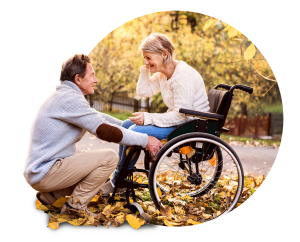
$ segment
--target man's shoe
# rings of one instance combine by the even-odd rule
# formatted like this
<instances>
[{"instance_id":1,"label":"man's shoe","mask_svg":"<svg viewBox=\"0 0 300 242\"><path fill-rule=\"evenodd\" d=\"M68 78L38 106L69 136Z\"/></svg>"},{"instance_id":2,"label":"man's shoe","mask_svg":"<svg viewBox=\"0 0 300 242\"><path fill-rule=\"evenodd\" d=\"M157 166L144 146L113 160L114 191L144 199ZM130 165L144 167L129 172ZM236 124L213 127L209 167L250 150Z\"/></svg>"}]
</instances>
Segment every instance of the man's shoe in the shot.
<instances>
[{"instance_id":1,"label":"man's shoe","mask_svg":"<svg viewBox=\"0 0 300 242\"><path fill-rule=\"evenodd\" d=\"M38 192L36 195L37 199L44 205L51 205L57 200L54 195L53 192L47 192L41 193L43 192Z\"/></svg>"},{"instance_id":2,"label":"man's shoe","mask_svg":"<svg viewBox=\"0 0 300 242\"><path fill-rule=\"evenodd\" d=\"M91 215L96 218L97 218L97 214L96 214L92 212L87 208L86 208L83 210L76 209L69 205L67 201L63 206L61 210L60 214L75 215L79 216L80 217L86 217Z\"/></svg>"},{"instance_id":3,"label":"man's shoe","mask_svg":"<svg viewBox=\"0 0 300 242\"><path fill-rule=\"evenodd\" d=\"M101 194L105 196L106 194L106 196L110 195L111 192L112 194L115 188L112 185L110 181L110 180L108 181L101 186L100 189ZM118 188L117 191L117 193L122 193L126 192L126 188L121 188L123 189Z\"/></svg>"}]
</instances>

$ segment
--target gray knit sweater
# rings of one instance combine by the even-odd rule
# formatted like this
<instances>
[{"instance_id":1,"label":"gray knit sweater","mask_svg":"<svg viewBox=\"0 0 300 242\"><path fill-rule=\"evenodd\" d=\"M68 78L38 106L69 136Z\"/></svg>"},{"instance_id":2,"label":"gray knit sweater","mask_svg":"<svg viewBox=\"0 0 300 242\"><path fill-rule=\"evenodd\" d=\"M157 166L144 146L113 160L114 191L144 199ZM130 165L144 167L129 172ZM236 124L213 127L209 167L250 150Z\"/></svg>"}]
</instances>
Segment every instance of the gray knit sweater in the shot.
<instances>
[{"instance_id":1,"label":"gray knit sweater","mask_svg":"<svg viewBox=\"0 0 300 242\"><path fill-rule=\"evenodd\" d=\"M75 143L79 141L87 130L96 136L96 131L99 125L106 124L119 128L123 132L123 137L120 144L127 145L138 145L146 148L148 141L148 135L121 128L122 121L119 120L106 114L100 113L91 108L80 89L73 82L65 81L57 86L56 90L40 107L35 117L32 125L28 152L24 172L25 179L31 186L41 181L56 161L57 159L72 156L75 152Z\"/></svg>"}]
</instances>

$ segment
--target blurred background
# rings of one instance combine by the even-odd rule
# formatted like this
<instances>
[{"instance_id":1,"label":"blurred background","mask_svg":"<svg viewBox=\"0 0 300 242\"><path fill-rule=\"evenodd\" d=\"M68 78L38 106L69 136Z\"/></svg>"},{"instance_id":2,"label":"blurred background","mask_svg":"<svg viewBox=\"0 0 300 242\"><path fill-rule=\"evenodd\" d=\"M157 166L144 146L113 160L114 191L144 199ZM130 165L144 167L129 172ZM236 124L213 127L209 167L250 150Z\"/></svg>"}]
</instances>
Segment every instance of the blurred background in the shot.
<instances>
[{"instance_id":1,"label":"blurred background","mask_svg":"<svg viewBox=\"0 0 300 242\"><path fill-rule=\"evenodd\" d=\"M283 110L279 88L271 68L258 48L245 36L233 27L221 21L199 13L180 11L169 11L149 14L130 21L116 29L99 42L89 55L93 62L93 66L99 81L93 95L87 95L87 99L92 107L99 111L104 112L123 120L127 119L134 111L165 112L167 109L162 100L160 93L150 98L141 98L136 95L136 84L140 73L139 69L144 63L142 52L138 50L141 41L151 33L156 32L164 33L171 39L175 46L176 60L182 60L198 71L203 78L207 92L218 84L223 83L229 85L241 84L253 87L254 91L252 95L238 90L235 93L225 126L230 129L229 135L222 135L225 140L237 139L244 142L248 140L263 140L267 142L275 142L279 146L281 139L283 124Z\"/></svg>"}]
</instances>

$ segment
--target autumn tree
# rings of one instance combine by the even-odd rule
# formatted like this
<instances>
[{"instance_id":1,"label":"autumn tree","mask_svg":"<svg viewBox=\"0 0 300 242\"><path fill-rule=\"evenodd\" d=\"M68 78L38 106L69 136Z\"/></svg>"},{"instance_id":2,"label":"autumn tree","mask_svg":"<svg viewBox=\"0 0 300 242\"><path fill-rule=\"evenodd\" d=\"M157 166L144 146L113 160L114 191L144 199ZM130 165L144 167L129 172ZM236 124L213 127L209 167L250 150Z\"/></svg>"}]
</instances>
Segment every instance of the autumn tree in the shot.
<instances>
[{"instance_id":1,"label":"autumn tree","mask_svg":"<svg viewBox=\"0 0 300 242\"><path fill-rule=\"evenodd\" d=\"M198 71L203 78L208 91L218 84L223 83L230 85L243 84L255 88L252 96L242 92L235 92L235 98L229 116L237 115L239 113L256 112L260 110L262 101L267 99L280 100L279 90L273 73L267 62L259 50L243 35L231 26L223 22L198 13L182 11L173 11L171 12L158 12L137 18L126 23L113 31L100 42L90 54L94 64L96 74L99 80L95 96L104 101L111 102L116 94L124 93L130 97L135 97L136 82L139 76L139 67L144 64L142 53L138 49L140 42L152 32L160 32L169 36L175 46L176 52L175 59L184 61ZM154 112L166 111L160 93L152 98Z\"/></svg>"}]
</instances>

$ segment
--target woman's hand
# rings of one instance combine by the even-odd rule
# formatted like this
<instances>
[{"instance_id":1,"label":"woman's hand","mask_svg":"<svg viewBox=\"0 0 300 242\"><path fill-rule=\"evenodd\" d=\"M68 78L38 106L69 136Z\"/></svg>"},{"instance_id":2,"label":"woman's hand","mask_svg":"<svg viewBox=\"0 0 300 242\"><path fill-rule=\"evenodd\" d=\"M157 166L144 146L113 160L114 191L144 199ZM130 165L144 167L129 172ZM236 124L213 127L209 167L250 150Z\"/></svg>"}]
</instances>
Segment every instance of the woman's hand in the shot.
<instances>
[{"instance_id":1,"label":"woman's hand","mask_svg":"<svg viewBox=\"0 0 300 242\"><path fill-rule=\"evenodd\" d=\"M141 68L149 68L149 65L142 65Z\"/></svg>"},{"instance_id":2,"label":"woman's hand","mask_svg":"<svg viewBox=\"0 0 300 242\"><path fill-rule=\"evenodd\" d=\"M129 117L130 120L137 125L144 125L144 113L142 112L136 112L131 114L137 116L135 117Z\"/></svg>"}]
</instances>

